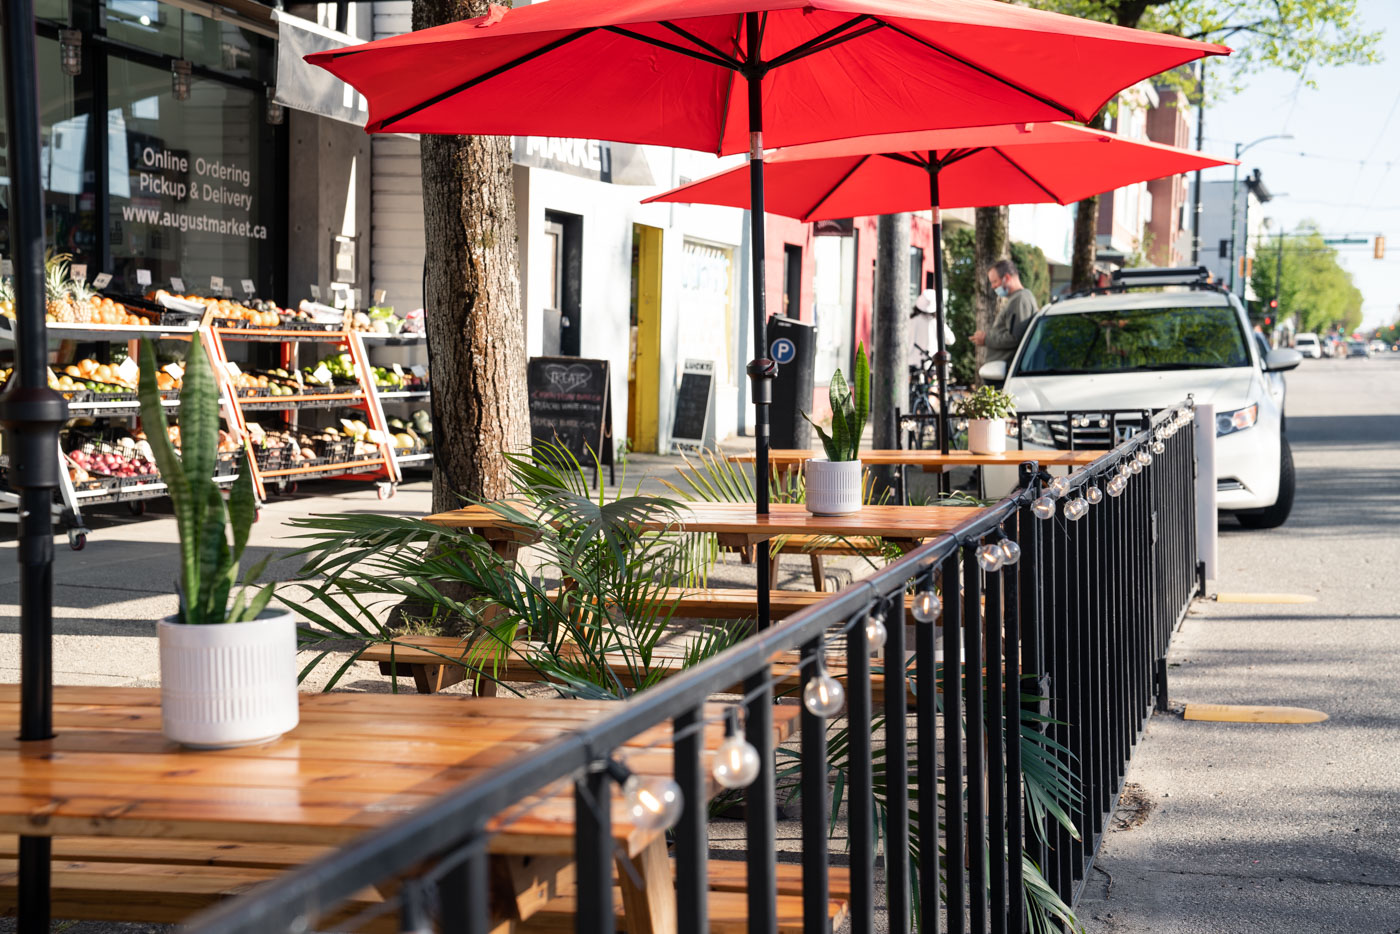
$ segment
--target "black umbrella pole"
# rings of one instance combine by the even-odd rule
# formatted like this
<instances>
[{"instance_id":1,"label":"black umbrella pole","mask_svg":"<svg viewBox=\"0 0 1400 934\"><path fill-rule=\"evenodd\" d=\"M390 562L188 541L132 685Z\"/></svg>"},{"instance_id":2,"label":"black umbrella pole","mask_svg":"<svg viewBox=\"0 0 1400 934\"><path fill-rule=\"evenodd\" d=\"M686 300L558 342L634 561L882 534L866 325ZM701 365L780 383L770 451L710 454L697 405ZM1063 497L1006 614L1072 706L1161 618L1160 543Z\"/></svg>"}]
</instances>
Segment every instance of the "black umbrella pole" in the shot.
<instances>
[{"instance_id":1,"label":"black umbrella pole","mask_svg":"<svg viewBox=\"0 0 1400 934\"><path fill-rule=\"evenodd\" d=\"M937 384L938 404L937 437L940 453L945 454L949 453L947 382L951 358L946 348L944 298L944 264L942 248L942 232L938 168L934 165L930 172L930 191L933 222L932 229L935 275L936 345L935 364Z\"/></svg>"}]
</instances>

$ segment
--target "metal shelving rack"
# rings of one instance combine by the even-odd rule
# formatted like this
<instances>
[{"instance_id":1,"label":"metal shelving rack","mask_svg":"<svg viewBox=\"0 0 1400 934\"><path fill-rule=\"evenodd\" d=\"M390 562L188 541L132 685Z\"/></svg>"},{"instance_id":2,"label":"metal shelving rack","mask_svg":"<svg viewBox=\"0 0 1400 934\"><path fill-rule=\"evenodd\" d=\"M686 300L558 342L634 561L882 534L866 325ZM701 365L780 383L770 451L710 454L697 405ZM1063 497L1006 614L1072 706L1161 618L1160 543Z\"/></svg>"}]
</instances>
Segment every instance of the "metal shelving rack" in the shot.
<instances>
[{"instance_id":1,"label":"metal shelving rack","mask_svg":"<svg viewBox=\"0 0 1400 934\"><path fill-rule=\"evenodd\" d=\"M371 394L382 418L384 418L384 404L420 402L426 404L430 398L430 392L427 388L408 390L380 391L371 377L369 381ZM360 331L358 335L363 343L379 346L412 346L426 344L426 335L422 333L404 334L385 334ZM417 468L430 468L433 457L432 451L402 454L391 446L391 456L401 479L404 467Z\"/></svg>"}]
</instances>

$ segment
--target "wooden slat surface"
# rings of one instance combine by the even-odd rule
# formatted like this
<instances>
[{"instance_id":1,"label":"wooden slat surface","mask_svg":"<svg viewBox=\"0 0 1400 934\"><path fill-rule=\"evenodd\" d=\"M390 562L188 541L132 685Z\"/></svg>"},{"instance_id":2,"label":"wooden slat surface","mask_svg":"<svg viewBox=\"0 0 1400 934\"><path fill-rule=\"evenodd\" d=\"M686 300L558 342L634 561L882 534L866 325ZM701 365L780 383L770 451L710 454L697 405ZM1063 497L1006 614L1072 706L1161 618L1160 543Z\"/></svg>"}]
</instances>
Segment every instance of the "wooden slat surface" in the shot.
<instances>
[{"instance_id":1,"label":"wooden slat surface","mask_svg":"<svg viewBox=\"0 0 1400 934\"><path fill-rule=\"evenodd\" d=\"M9 729L0 733L0 833L72 836L133 836L322 846L338 844L406 814L488 769L519 758L549 741L617 708L608 702L433 695L301 694L301 724L281 740L261 746L219 751L190 751L166 740L160 735L159 692L153 689L61 686L55 689L55 740L20 744L14 737L18 720L18 687L0 685L0 715L8 719ZM493 852L539 854L572 852L573 814L572 785L564 781L494 820ZM631 770L643 774L671 774L671 726L665 723L633 739L624 755ZM653 836L630 825L619 795L613 807L614 835L630 855L641 851ZM785 739L794 729L800 707L776 707L774 736ZM717 720L704 731L707 748L714 749L724 738L718 703L706 711Z\"/></svg>"},{"instance_id":2,"label":"wooden slat surface","mask_svg":"<svg viewBox=\"0 0 1400 934\"><path fill-rule=\"evenodd\" d=\"M967 451L951 451L947 454L928 450L891 450L862 451L860 455L861 462L866 465L903 465L925 467L975 466L1015 466L1033 460L1044 466L1082 466L1092 463L1108 451L1102 449L1069 451L1051 450L1009 450L1001 454L977 454ZM787 469L804 463L816 456L813 449L776 449L770 451L770 467L774 469ZM755 460L754 452L743 452L728 455L728 461L752 464Z\"/></svg>"},{"instance_id":3,"label":"wooden slat surface","mask_svg":"<svg viewBox=\"0 0 1400 934\"><path fill-rule=\"evenodd\" d=\"M901 540L923 539L936 536L974 518L980 510L970 507L878 505L862 507L858 513L846 516L812 516L801 504L774 504L767 515L757 515L752 503L693 503L682 508L679 521L674 523L655 522L645 527L652 530L704 532L761 539L775 536L808 534L850 536L873 536ZM429 516L426 521L447 527L477 529L488 535L493 530L509 532L518 528L487 506L478 505Z\"/></svg>"}]
</instances>

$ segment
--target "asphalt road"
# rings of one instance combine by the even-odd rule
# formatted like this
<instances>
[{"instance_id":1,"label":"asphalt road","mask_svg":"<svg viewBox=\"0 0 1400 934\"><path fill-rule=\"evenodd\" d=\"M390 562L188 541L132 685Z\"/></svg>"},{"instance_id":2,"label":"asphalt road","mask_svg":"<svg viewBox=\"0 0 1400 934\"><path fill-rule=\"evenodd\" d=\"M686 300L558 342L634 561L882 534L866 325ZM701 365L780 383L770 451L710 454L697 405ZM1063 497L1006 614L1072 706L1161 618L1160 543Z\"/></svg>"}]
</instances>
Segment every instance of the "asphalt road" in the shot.
<instances>
[{"instance_id":1,"label":"asphalt road","mask_svg":"<svg viewBox=\"0 0 1400 934\"><path fill-rule=\"evenodd\" d=\"M1221 517L1219 592L1301 593L1318 599L1305 605L1198 603L1174 640L1170 656L1170 695L1175 713L1154 715L1126 776L1150 808L1145 817L1120 810L1124 827L1108 834L1078 912L1091 934L1244 934L1248 932L1400 933L1400 531L1400 354L1367 360L1308 360L1289 377L1288 432L1299 474L1294 516L1277 531L1247 531ZM1331 719L1313 725L1266 725L1185 721L1178 711L1186 703L1289 705L1323 710Z\"/></svg>"}]
</instances>

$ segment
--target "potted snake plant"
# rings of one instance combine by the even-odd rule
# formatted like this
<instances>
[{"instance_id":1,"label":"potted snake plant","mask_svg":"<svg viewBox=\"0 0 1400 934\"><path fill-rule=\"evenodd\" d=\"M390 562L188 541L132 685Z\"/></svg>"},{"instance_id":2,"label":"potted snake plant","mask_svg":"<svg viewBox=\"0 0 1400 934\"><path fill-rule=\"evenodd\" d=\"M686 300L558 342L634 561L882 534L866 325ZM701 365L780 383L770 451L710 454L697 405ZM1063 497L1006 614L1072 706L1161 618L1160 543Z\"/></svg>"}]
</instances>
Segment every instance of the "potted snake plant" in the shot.
<instances>
[{"instance_id":1,"label":"potted snake plant","mask_svg":"<svg viewBox=\"0 0 1400 934\"><path fill-rule=\"evenodd\" d=\"M1007 441L1006 418L1015 412L1014 398L1009 394L988 385L984 385L953 404L954 414L968 420L968 450L976 454L1000 454L1006 451Z\"/></svg>"},{"instance_id":2,"label":"potted snake plant","mask_svg":"<svg viewBox=\"0 0 1400 934\"><path fill-rule=\"evenodd\" d=\"M870 371L867 357L862 342L857 349L852 385L848 385L840 369L836 369L829 386L829 397L832 413L831 434L827 432L804 412L802 416L812 423L822 442L826 457L808 460L805 467L805 505L810 514L827 516L852 514L860 510L862 502L862 466L859 457L861 439L870 411Z\"/></svg>"},{"instance_id":3,"label":"potted snake plant","mask_svg":"<svg viewBox=\"0 0 1400 934\"><path fill-rule=\"evenodd\" d=\"M180 453L171 442L156 380L156 360L152 342L141 342L138 386L143 427L173 504L180 539L179 612L158 622L163 734L170 739L195 748L226 748L270 741L298 724L296 626L290 611L268 608L273 585L256 590L249 587L267 565L267 558L249 570L236 594L240 564L257 511L251 473L245 467L232 485L227 502L214 478L220 419L219 394L207 350L197 335L192 341L180 396Z\"/></svg>"}]
</instances>

